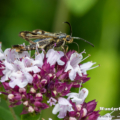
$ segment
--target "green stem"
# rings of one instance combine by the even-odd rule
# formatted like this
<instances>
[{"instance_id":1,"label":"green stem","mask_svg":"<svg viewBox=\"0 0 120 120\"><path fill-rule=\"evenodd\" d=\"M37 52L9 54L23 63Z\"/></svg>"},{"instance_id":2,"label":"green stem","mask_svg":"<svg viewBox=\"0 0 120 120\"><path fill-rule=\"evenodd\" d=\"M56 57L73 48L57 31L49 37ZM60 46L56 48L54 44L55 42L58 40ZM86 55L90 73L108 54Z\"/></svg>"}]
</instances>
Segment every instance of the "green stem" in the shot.
<instances>
[{"instance_id":1,"label":"green stem","mask_svg":"<svg viewBox=\"0 0 120 120\"><path fill-rule=\"evenodd\" d=\"M9 101L7 99L7 103L9 108L14 120L18 120L12 107L9 107Z\"/></svg>"},{"instance_id":2,"label":"green stem","mask_svg":"<svg viewBox=\"0 0 120 120\"><path fill-rule=\"evenodd\" d=\"M41 113L42 115L41 111L42 112L41 110L39 118L36 120L40 120L41 118Z\"/></svg>"}]
</instances>

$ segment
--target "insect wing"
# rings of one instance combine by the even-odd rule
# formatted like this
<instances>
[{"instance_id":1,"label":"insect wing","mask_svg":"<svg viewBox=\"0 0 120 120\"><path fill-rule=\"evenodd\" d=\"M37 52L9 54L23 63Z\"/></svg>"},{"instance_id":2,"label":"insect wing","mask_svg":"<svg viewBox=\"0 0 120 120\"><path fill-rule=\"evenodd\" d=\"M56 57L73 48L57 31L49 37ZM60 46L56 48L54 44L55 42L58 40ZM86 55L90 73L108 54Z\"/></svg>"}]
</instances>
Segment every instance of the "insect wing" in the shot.
<instances>
[{"instance_id":1,"label":"insect wing","mask_svg":"<svg viewBox=\"0 0 120 120\"><path fill-rule=\"evenodd\" d=\"M32 42L38 42L43 40L45 39L37 39Z\"/></svg>"}]
</instances>

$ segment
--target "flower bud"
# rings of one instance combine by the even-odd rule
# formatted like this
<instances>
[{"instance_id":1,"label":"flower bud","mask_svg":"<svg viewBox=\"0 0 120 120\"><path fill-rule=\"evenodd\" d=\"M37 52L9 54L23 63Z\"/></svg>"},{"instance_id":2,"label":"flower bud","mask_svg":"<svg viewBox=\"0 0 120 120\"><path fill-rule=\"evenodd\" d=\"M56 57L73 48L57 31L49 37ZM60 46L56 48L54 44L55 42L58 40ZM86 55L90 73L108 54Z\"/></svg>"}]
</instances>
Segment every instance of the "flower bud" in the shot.
<instances>
[{"instance_id":1,"label":"flower bud","mask_svg":"<svg viewBox=\"0 0 120 120\"><path fill-rule=\"evenodd\" d=\"M87 111L90 112L94 110L96 108L97 102L94 101L96 100L93 100L87 103Z\"/></svg>"},{"instance_id":2,"label":"flower bud","mask_svg":"<svg viewBox=\"0 0 120 120\"><path fill-rule=\"evenodd\" d=\"M28 101L26 101L22 103L24 104L22 105L28 106Z\"/></svg>"},{"instance_id":3,"label":"flower bud","mask_svg":"<svg viewBox=\"0 0 120 120\"><path fill-rule=\"evenodd\" d=\"M50 77L54 76L50 73L47 75Z\"/></svg>"},{"instance_id":4,"label":"flower bud","mask_svg":"<svg viewBox=\"0 0 120 120\"><path fill-rule=\"evenodd\" d=\"M42 79L41 82L41 83L44 87L47 83L47 80L46 79Z\"/></svg>"},{"instance_id":5,"label":"flower bud","mask_svg":"<svg viewBox=\"0 0 120 120\"><path fill-rule=\"evenodd\" d=\"M33 88L31 88L30 91L32 93L36 93L36 90Z\"/></svg>"},{"instance_id":6,"label":"flower bud","mask_svg":"<svg viewBox=\"0 0 120 120\"><path fill-rule=\"evenodd\" d=\"M57 94L57 92L55 90L52 92L55 97Z\"/></svg>"},{"instance_id":7,"label":"flower bud","mask_svg":"<svg viewBox=\"0 0 120 120\"><path fill-rule=\"evenodd\" d=\"M33 75L34 79L36 77L39 79L41 79L41 76L37 74L35 74Z\"/></svg>"},{"instance_id":8,"label":"flower bud","mask_svg":"<svg viewBox=\"0 0 120 120\"><path fill-rule=\"evenodd\" d=\"M78 120L74 117L69 117L69 120Z\"/></svg>"},{"instance_id":9,"label":"flower bud","mask_svg":"<svg viewBox=\"0 0 120 120\"><path fill-rule=\"evenodd\" d=\"M38 93L37 92L36 97L42 97L44 96L40 93Z\"/></svg>"},{"instance_id":10,"label":"flower bud","mask_svg":"<svg viewBox=\"0 0 120 120\"><path fill-rule=\"evenodd\" d=\"M8 100L9 98L10 100L14 98L14 95L13 94L9 94L8 96Z\"/></svg>"},{"instance_id":11,"label":"flower bud","mask_svg":"<svg viewBox=\"0 0 120 120\"><path fill-rule=\"evenodd\" d=\"M19 88L19 92L22 93L22 92L26 92L26 89L24 88Z\"/></svg>"},{"instance_id":12,"label":"flower bud","mask_svg":"<svg viewBox=\"0 0 120 120\"><path fill-rule=\"evenodd\" d=\"M87 114L87 112L86 108L81 109L83 110L82 118L83 116L84 118Z\"/></svg>"},{"instance_id":13,"label":"flower bud","mask_svg":"<svg viewBox=\"0 0 120 120\"><path fill-rule=\"evenodd\" d=\"M80 111L82 106L83 105L76 105L77 110Z\"/></svg>"},{"instance_id":14,"label":"flower bud","mask_svg":"<svg viewBox=\"0 0 120 120\"><path fill-rule=\"evenodd\" d=\"M34 111L33 107L31 106L28 107L28 112L33 113Z\"/></svg>"}]
</instances>

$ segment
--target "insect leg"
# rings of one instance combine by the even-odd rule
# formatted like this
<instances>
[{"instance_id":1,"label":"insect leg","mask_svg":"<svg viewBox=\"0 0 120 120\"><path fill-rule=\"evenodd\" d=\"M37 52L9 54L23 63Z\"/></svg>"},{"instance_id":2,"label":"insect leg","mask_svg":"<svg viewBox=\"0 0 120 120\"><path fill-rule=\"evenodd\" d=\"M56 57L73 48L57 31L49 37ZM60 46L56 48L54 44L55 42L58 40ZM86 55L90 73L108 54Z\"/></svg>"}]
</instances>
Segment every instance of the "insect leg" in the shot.
<instances>
[{"instance_id":1,"label":"insect leg","mask_svg":"<svg viewBox=\"0 0 120 120\"><path fill-rule=\"evenodd\" d=\"M66 53L64 46L65 46L65 40L61 46L62 50L63 48L64 53Z\"/></svg>"},{"instance_id":2,"label":"insect leg","mask_svg":"<svg viewBox=\"0 0 120 120\"><path fill-rule=\"evenodd\" d=\"M66 47L65 51L67 52L69 48L69 46L67 45L65 45Z\"/></svg>"},{"instance_id":3,"label":"insect leg","mask_svg":"<svg viewBox=\"0 0 120 120\"><path fill-rule=\"evenodd\" d=\"M24 38L25 40L32 44L37 44L31 40L27 38Z\"/></svg>"}]
</instances>

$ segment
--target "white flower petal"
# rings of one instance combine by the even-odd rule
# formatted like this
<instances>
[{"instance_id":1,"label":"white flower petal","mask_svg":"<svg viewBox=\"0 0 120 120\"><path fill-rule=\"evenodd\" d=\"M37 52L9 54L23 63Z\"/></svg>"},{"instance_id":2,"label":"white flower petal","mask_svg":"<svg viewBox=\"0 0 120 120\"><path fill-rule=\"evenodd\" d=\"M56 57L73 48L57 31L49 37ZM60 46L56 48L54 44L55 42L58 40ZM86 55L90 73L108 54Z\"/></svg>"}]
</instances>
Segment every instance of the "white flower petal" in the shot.
<instances>
[{"instance_id":1,"label":"white flower petal","mask_svg":"<svg viewBox=\"0 0 120 120\"><path fill-rule=\"evenodd\" d=\"M4 82L8 80L10 75L11 75L12 72L7 70L7 72L5 73L6 70L5 70L2 72L6 74L5 75L1 78L1 82Z\"/></svg>"},{"instance_id":2,"label":"white flower petal","mask_svg":"<svg viewBox=\"0 0 120 120\"><path fill-rule=\"evenodd\" d=\"M38 67L42 67L43 63L44 55L43 51L40 55L39 53L35 58L35 61L33 61L33 65L37 65Z\"/></svg>"},{"instance_id":3,"label":"white flower petal","mask_svg":"<svg viewBox=\"0 0 120 120\"><path fill-rule=\"evenodd\" d=\"M78 93L72 93L74 92L70 93L66 94L68 95L65 95L69 97L66 99L70 100L68 99L75 97L79 97Z\"/></svg>"},{"instance_id":4,"label":"white flower petal","mask_svg":"<svg viewBox=\"0 0 120 120\"><path fill-rule=\"evenodd\" d=\"M13 65L5 60L4 63L4 64L6 67L7 68L10 70L14 70L14 69Z\"/></svg>"},{"instance_id":5,"label":"white flower petal","mask_svg":"<svg viewBox=\"0 0 120 120\"><path fill-rule=\"evenodd\" d=\"M70 66L70 61L67 62L67 63L64 71L67 72L69 70L73 69L71 65Z\"/></svg>"},{"instance_id":6,"label":"white flower petal","mask_svg":"<svg viewBox=\"0 0 120 120\"><path fill-rule=\"evenodd\" d=\"M85 88L84 88L80 91L79 95L79 99L80 98L84 100L88 95L89 91Z\"/></svg>"},{"instance_id":7,"label":"white flower petal","mask_svg":"<svg viewBox=\"0 0 120 120\"><path fill-rule=\"evenodd\" d=\"M9 48L4 51L4 55L6 60L11 63L15 61L13 60L16 60L16 58L19 58L18 54L15 49L11 49Z\"/></svg>"},{"instance_id":8,"label":"white flower petal","mask_svg":"<svg viewBox=\"0 0 120 120\"><path fill-rule=\"evenodd\" d=\"M75 79L76 75L76 71L72 69L69 73L69 77L71 80L72 81Z\"/></svg>"},{"instance_id":9,"label":"white flower petal","mask_svg":"<svg viewBox=\"0 0 120 120\"><path fill-rule=\"evenodd\" d=\"M58 59L60 60L57 60L58 65L64 65L65 64L62 60Z\"/></svg>"},{"instance_id":10,"label":"white flower petal","mask_svg":"<svg viewBox=\"0 0 120 120\"><path fill-rule=\"evenodd\" d=\"M60 51L56 51L52 49L49 49L46 55L47 59L47 64L48 62L51 66L55 64L56 62L60 65L64 65L64 62L60 60L63 55L64 57L64 53Z\"/></svg>"},{"instance_id":11,"label":"white flower petal","mask_svg":"<svg viewBox=\"0 0 120 120\"><path fill-rule=\"evenodd\" d=\"M88 94L88 90L85 88L83 88L83 89L78 92L80 93L71 93L67 94L68 98L68 101L71 97L71 100L77 104L82 104L87 96Z\"/></svg>"},{"instance_id":12,"label":"white flower petal","mask_svg":"<svg viewBox=\"0 0 120 120\"><path fill-rule=\"evenodd\" d=\"M64 53L61 51L57 51L59 54L60 58L64 56Z\"/></svg>"},{"instance_id":13,"label":"white flower petal","mask_svg":"<svg viewBox=\"0 0 120 120\"><path fill-rule=\"evenodd\" d=\"M97 63L93 62L95 63L90 62L86 62L88 63L85 63L81 65L80 64L80 68L82 72L82 73L86 75L88 73L86 71L90 69L92 66L93 65Z\"/></svg>"},{"instance_id":14,"label":"white flower petal","mask_svg":"<svg viewBox=\"0 0 120 120\"><path fill-rule=\"evenodd\" d=\"M28 57L30 57L30 55L28 51L24 51L21 53L19 53L19 58Z\"/></svg>"},{"instance_id":15,"label":"white flower petal","mask_svg":"<svg viewBox=\"0 0 120 120\"><path fill-rule=\"evenodd\" d=\"M68 100L64 98L60 97L59 99L58 97L58 103L61 105L67 105L72 106Z\"/></svg>"},{"instance_id":16,"label":"white flower petal","mask_svg":"<svg viewBox=\"0 0 120 120\"><path fill-rule=\"evenodd\" d=\"M55 114L57 114L58 111L59 113L60 109L60 105L58 104L57 103L53 109L52 113Z\"/></svg>"},{"instance_id":17,"label":"white flower petal","mask_svg":"<svg viewBox=\"0 0 120 120\"><path fill-rule=\"evenodd\" d=\"M77 104L81 104L85 101L84 100L74 96L74 98L73 96L71 100L73 101L71 102L75 102Z\"/></svg>"},{"instance_id":18,"label":"white flower petal","mask_svg":"<svg viewBox=\"0 0 120 120\"><path fill-rule=\"evenodd\" d=\"M66 115L67 111L73 111L72 107L72 103L71 105L70 102L66 99L61 97L59 98L58 99L58 104L56 104L53 110L53 114L57 114L58 111L59 113L58 118L64 118Z\"/></svg>"},{"instance_id":19,"label":"white flower petal","mask_svg":"<svg viewBox=\"0 0 120 120\"><path fill-rule=\"evenodd\" d=\"M82 75L82 74L78 64L81 62L82 58L82 54L74 53L73 53L70 58L70 59L67 63L65 67L65 70L63 71L68 72L66 71L71 70L69 73L69 78L73 81L75 79L76 75L77 72L81 77Z\"/></svg>"},{"instance_id":20,"label":"white flower petal","mask_svg":"<svg viewBox=\"0 0 120 120\"><path fill-rule=\"evenodd\" d=\"M24 69L28 72L33 71L35 73L41 72L40 71L40 70L37 66L34 66L30 67Z\"/></svg>"}]
</instances>

